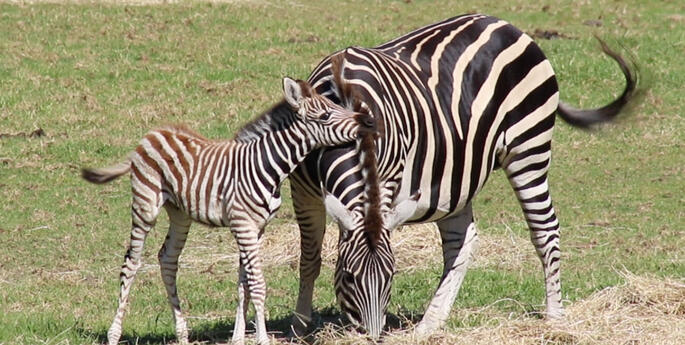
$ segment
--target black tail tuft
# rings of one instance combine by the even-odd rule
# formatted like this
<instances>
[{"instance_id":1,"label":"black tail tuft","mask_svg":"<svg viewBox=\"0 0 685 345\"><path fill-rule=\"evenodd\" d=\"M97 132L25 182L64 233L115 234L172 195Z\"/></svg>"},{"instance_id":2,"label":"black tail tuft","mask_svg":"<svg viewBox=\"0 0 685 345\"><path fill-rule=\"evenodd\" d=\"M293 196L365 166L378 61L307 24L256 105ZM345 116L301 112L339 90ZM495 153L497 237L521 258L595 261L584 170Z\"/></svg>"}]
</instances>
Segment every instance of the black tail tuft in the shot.
<instances>
[{"instance_id":1,"label":"black tail tuft","mask_svg":"<svg viewBox=\"0 0 685 345\"><path fill-rule=\"evenodd\" d=\"M597 124L612 121L624 108L633 98L637 83L638 75L638 71L637 67L631 68L623 57L608 47L606 43L598 37L596 37L600 44L603 52L617 62L623 73L626 80L626 85L624 91L619 97L609 104L600 108L594 109L577 109L562 102L558 105L557 112L564 121L576 127L588 129Z\"/></svg>"}]
</instances>

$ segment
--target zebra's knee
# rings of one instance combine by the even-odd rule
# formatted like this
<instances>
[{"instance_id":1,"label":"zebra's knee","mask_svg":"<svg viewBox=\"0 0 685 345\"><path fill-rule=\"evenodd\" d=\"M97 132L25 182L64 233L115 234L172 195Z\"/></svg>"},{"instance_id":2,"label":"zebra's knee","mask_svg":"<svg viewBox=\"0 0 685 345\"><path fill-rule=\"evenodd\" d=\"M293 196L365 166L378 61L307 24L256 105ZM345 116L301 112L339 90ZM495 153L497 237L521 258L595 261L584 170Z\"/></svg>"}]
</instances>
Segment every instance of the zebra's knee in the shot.
<instances>
[{"instance_id":1,"label":"zebra's knee","mask_svg":"<svg viewBox=\"0 0 685 345\"><path fill-rule=\"evenodd\" d=\"M166 244L163 244L157 254L157 258L160 265L160 267L163 263L163 260L165 256L166 250Z\"/></svg>"}]
</instances>

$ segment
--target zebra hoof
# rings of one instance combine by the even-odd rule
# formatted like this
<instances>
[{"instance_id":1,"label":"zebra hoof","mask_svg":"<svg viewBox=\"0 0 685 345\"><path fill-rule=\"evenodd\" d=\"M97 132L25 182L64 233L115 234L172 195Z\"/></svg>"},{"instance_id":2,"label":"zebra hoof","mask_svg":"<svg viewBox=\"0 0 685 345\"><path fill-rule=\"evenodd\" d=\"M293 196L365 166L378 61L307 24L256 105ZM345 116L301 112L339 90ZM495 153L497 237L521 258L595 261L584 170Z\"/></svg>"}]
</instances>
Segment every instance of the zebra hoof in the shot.
<instances>
[{"instance_id":1,"label":"zebra hoof","mask_svg":"<svg viewBox=\"0 0 685 345\"><path fill-rule=\"evenodd\" d=\"M266 338L257 339L257 344L260 345L270 345L270 341L269 337L264 337Z\"/></svg>"},{"instance_id":2,"label":"zebra hoof","mask_svg":"<svg viewBox=\"0 0 685 345\"><path fill-rule=\"evenodd\" d=\"M121 334L121 330L119 329L110 329L108 332L108 345L117 345L119 341Z\"/></svg>"},{"instance_id":3,"label":"zebra hoof","mask_svg":"<svg viewBox=\"0 0 685 345\"><path fill-rule=\"evenodd\" d=\"M292 340L299 339L306 337L308 335L308 331L306 327L298 327L292 326L291 328L286 335L287 338Z\"/></svg>"},{"instance_id":4,"label":"zebra hoof","mask_svg":"<svg viewBox=\"0 0 685 345\"><path fill-rule=\"evenodd\" d=\"M435 325L430 324L422 321L414 328L414 334L419 337L422 337L427 336L433 333L438 327Z\"/></svg>"},{"instance_id":5,"label":"zebra hoof","mask_svg":"<svg viewBox=\"0 0 685 345\"><path fill-rule=\"evenodd\" d=\"M188 336L188 330L185 322L176 325L176 334L177 344L182 345L188 344L189 343Z\"/></svg>"},{"instance_id":6,"label":"zebra hoof","mask_svg":"<svg viewBox=\"0 0 685 345\"><path fill-rule=\"evenodd\" d=\"M562 308L554 308L556 309L548 310L546 312L546 319L550 320L551 321L560 320L564 319L565 315L565 310Z\"/></svg>"},{"instance_id":7,"label":"zebra hoof","mask_svg":"<svg viewBox=\"0 0 685 345\"><path fill-rule=\"evenodd\" d=\"M303 315L296 315L292 317L290 329L286 335L287 338L291 340L296 339L301 339L307 336L311 333L310 328L312 324L312 317L306 317Z\"/></svg>"}]
</instances>

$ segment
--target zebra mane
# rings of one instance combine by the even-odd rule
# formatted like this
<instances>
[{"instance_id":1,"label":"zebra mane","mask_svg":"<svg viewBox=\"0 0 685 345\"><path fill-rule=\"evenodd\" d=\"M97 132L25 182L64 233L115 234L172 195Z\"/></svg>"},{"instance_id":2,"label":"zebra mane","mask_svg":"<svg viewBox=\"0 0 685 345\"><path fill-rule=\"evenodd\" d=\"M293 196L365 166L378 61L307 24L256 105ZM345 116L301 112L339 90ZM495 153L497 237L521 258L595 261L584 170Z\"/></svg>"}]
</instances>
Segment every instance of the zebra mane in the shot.
<instances>
[{"instance_id":1,"label":"zebra mane","mask_svg":"<svg viewBox=\"0 0 685 345\"><path fill-rule=\"evenodd\" d=\"M362 173L366 181L365 186L366 203L367 207L364 219L364 227L372 248L376 247L380 238L383 225L382 216L380 210L381 209L380 186L378 174L377 160L375 142L375 135L371 133L365 133L362 137L360 147L362 154Z\"/></svg>"},{"instance_id":2,"label":"zebra mane","mask_svg":"<svg viewBox=\"0 0 685 345\"><path fill-rule=\"evenodd\" d=\"M358 95L351 85L343 80L342 72L344 61L344 52L340 52L332 56L330 60L331 62L331 70L333 77L333 83L337 88L339 92L338 96L343 106L348 107L354 105L354 100L359 101Z\"/></svg>"},{"instance_id":3,"label":"zebra mane","mask_svg":"<svg viewBox=\"0 0 685 345\"><path fill-rule=\"evenodd\" d=\"M294 123L296 119L290 107L285 100L282 100L270 109L243 126L234 136L234 140L238 142L249 142L261 138L266 134L283 130L290 127Z\"/></svg>"},{"instance_id":4,"label":"zebra mane","mask_svg":"<svg viewBox=\"0 0 685 345\"><path fill-rule=\"evenodd\" d=\"M371 248L376 248L381 236L383 225L383 219L381 213L380 185L378 173L378 164L377 160L375 140L378 134L374 133L361 133L361 142L359 147L361 152L362 174L365 180L364 187L364 193L366 197L364 221L364 228ZM362 112L369 113L369 109L362 102L362 95L348 83L344 81L343 77L344 51L331 57L331 67L333 78L333 82L338 89L341 102L345 107L350 108L357 112ZM378 122L378 120L374 115L374 119Z\"/></svg>"},{"instance_id":5,"label":"zebra mane","mask_svg":"<svg viewBox=\"0 0 685 345\"><path fill-rule=\"evenodd\" d=\"M187 126L186 124L175 123L173 124L169 124L160 128L165 129L176 133L183 134L187 136L192 137L204 141L212 141L208 139L194 130Z\"/></svg>"}]
</instances>

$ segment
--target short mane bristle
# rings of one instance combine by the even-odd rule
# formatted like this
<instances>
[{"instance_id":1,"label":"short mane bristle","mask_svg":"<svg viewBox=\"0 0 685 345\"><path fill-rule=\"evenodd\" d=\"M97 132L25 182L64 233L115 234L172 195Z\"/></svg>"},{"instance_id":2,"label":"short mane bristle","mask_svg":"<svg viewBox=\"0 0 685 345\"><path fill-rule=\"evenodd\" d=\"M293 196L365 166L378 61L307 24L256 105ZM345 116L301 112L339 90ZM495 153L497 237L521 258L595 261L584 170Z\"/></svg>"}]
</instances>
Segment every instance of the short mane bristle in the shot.
<instances>
[{"instance_id":1,"label":"short mane bristle","mask_svg":"<svg viewBox=\"0 0 685 345\"><path fill-rule=\"evenodd\" d=\"M375 135L372 133L364 133L361 140L360 148L364 153L364 157L362 163L362 168L366 173L366 177L365 190L367 207L364 219L364 227L372 248L376 248L380 239L383 224L380 207L381 202L380 193L380 186L378 172L375 144Z\"/></svg>"}]
</instances>

